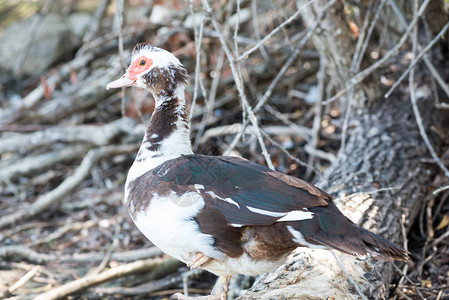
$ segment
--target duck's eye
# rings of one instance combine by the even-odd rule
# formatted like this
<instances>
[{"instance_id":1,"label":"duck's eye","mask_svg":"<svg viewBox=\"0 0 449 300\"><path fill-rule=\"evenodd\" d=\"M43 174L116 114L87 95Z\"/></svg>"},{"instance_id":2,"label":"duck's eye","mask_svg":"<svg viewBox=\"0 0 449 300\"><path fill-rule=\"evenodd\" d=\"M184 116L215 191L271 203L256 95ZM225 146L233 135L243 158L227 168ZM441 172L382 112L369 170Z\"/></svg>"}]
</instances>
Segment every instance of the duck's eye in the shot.
<instances>
[{"instance_id":1,"label":"duck's eye","mask_svg":"<svg viewBox=\"0 0 449 300\"><path fill-rule=\"evenodd\" d=\"M146 61L145 60L141 60L139 63L140 66L144 66L146 63Z\"/></svg>"}]
</instances>

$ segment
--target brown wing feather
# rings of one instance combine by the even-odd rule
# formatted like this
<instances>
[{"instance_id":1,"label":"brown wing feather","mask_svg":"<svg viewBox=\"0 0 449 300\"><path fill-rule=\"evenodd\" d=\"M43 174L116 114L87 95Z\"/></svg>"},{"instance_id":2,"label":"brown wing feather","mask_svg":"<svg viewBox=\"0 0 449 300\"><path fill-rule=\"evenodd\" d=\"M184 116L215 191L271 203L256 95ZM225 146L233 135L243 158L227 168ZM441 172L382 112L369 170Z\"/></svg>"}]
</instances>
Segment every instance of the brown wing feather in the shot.
<instances>
[{"instance_id":1,"label":"brown wing feather","mask_svg":"<svg viewBox=\"0 0 449 300\"><path fill-rule=\"evenodd\" d=\"M318 197L317 201L324 206L328 205L327 200L332 200L333 198L332 196L315 186L305 181L295 177L291 176L275 171L269 171L264 173L278 179L287 184L291 186L305 190L309 192L310 194Z\"/></svg>"}]
</instances>

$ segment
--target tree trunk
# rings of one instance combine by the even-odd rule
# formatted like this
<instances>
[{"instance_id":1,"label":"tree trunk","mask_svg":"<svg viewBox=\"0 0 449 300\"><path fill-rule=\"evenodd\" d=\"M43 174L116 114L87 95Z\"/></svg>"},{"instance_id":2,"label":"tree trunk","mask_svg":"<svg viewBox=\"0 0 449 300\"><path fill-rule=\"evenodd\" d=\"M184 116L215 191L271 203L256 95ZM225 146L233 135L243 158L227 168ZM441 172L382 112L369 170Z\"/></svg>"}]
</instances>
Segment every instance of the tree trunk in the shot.
<instances>
[{"instance_id":1,"label":"tree trunk","mask_svg":"<svg viewBox=\"0 0 449 300\"><path fill-rule=\"evenodd\" d=\"M409 102L406 97L396 96L359 111L352 116L356 127L352 132L344 152L339 155L336 161L325 173L328 182L319 182L318 186L337 196L336 201L343 213L357 224L400 244L404 239L401 233L401 220L404 220L404 225L407 229L414 219L421 203L428 194L434 173L428 164L421 162L421 158L428 158L427 150L419 134ZM356 299L361 298L332 256L330 252L323 250L311 250L299 248L291 258L291 262L272 273L264 276L242 299L300 299L301 294L305 299L333 297L337 299ZM364 260L333 252L342 260L346 269L368 299L387 299L392 273L391 263L370 259ZM392 188L387 191L373 192L380 188Z\"/></svg>"},{"instance_id":2,"label":"tree trunk","mask_svg":"<svg viewBox=\"0 0 449 300\"><path fill-rule=\"evenodd\" d=\"M366 101L366 86L355 90L348 102L357 107L351 111L349 117L351 129L345 148L340 151L336 160L325 172L325 179L316 184L336 197L336 202L345 215L357 224L390 240L402 244L405 238L402 228L408 230L416 216L423 200L430 194L429 189L436 172L434 166L423 162L423 158L429 158L430 156L418 130L407 90L402 88L387 99L377 92ZM360 295L329 251L299 248L290 258L290 262L271 273L263 275L260 279L241 299L361 299ZM356 40L348 34L349 30L343 12L343 3L338 1L325 17L321 24L321 31L314 35L315 46L329 65L330 75L338 79L338 85L343 89L351 77L349 72L352 54L348 49L354 49ZM356 258L332 251L338 256L347 272L368 299L387 299L394 269L390 262L368 259ZM428 92L426 97L419 99L423 118L429 124L436 113ZM317 1L304 11L303 18L309 26L315 22L314 17L318 16L325 1ZM379 80L375 81L379 76L375 74L369 80L370 89L381 92L382 88ZM418 90L427 84L420 82L414 88ZM440 123L445 119L441 117L431 121ZM434 141L434 148L439 149L438 141ZM420 76L419 80L423 81L425 76ZM306 1L299 1L301 5Z\"/></svg>"}]
</instances>

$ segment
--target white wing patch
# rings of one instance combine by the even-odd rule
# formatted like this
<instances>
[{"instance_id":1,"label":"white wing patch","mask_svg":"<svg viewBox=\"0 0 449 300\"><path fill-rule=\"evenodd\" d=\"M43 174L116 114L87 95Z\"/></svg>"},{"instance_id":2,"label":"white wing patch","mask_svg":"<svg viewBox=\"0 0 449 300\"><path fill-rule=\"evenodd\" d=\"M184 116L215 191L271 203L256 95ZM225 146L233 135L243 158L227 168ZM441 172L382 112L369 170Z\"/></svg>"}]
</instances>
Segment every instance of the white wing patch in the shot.
<instances>
[{"instance_id":1,"label":"white wing patch","mask_svg":"<svg viewBox=\"0 0 449 300\"><path fill-rule=\"evenodd\" d=\"M248 209L253 212L259 214L278 218L279 217L281 218L277 220L277 222L294 221L298 221L302 220L311 219L313 218L313 213L308 211L307 209L291 211L287 213L285 212L274 212L256 208L249 206L247 206Z\"/></svg>"},{"instance_id":2,"label":"white wing patch","mask_svg":"<svg viewBox=\"0 0 449 300\"><path fill-rule=\"evenodd\" d=\"M248 209L253 212L258 214L275 217L282 217L286 215L287 215L287 213L283 213L273 212L265 210L252 207L248 206L247 207Z\"/></svg>"},{"instance_id":3,"label":"white wing patch","mask_svg":"<svg viewBox=\"0 0 449 300\"><path fill-rule=\"evenodd\" d=\"M295 210L297 211L292 211L288 213L277 221L277 222L294 221L304 220L309 219L313 219L313 212L312 212L305 210Z\"/></svg>"},{"instance_id":4,"label":"white wing patch","mask_svg":"<svg viewBox=\"0 0 449 300\"><path fill-rule=\"evenodd\" d=\"M200 184L194 184L194 187L198 193L200 193L199 190L204 190L204 186Z\"/></svg>"},{"instance_id":5,"label":"white wing patch","mask_svg":"<svg viewBox=\"0 0 449 300\"><path fill-rule=\"evenodd\" d=\"M207 193L211 196L220 200L227 202L236 206L240 209L240 205L236 202L230 198L228 197L229 198L224 198L219 196L212 191L208 191L205 193Z\"/></svg>"},{"instance_id":6,"label":"white wing patch","mask_svg":"<svg viewBox=\"0 0 449 300\"><path fill-rule=\"evenodd\" d=\"M303 246L306 246L312 249L330 249L327 247L322 245L318 245L312 244L308 242L304 239L304 237L300 232L296 230L291 226L286 226L289 231L293 236L293 241Z\"/></svg>"}]
</instances>

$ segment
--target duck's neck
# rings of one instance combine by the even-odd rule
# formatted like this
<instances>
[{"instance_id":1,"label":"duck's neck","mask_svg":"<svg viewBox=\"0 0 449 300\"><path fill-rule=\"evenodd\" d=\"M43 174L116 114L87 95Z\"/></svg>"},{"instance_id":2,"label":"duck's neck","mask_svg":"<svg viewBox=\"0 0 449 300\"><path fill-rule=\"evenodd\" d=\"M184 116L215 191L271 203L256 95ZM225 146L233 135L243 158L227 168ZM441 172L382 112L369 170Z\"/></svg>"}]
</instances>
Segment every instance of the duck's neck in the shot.
<instances>
[{"instance_id":1,"label":"duck's neck","mask_svg":"<svg viewBox=\"0 0 449 300\"><path fill-rule=\"evenodd\" d=\"M154 94L156 105L152 117L133 165L130 170L128 176L128 181L132 180L163 163L168 160L192 153L189 124L186 112L184 85L178 85L173 92L168 94L164 93Z\"/></svg>"}]
</instances>

